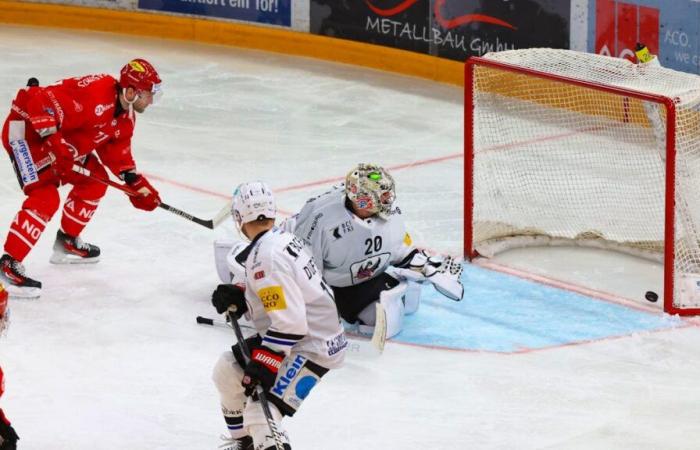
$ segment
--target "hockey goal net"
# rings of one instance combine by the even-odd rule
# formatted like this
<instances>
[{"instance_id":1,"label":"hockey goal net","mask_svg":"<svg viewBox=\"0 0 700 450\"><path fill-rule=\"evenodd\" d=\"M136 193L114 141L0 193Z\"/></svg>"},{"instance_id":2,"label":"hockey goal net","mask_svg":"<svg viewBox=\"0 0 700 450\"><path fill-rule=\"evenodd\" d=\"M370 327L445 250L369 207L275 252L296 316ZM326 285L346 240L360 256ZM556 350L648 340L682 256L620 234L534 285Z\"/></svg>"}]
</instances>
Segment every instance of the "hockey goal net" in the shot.
<instances>
[{"instance_id":1,"label":"hockey goal net","mask_svg":"<svg viewBox=\"0 0 700 450\"><path fill-rule=\"evenodd\" d=\"M469 59L465 67L465 255L469 258L491 255L506 247L562 242L609 248L662 261L664 270L664 310L670 313L700 315L700 77L648 64L643 66L621 59L558 49L528 49L499 52Z\"/></svg>"}]
</instances>

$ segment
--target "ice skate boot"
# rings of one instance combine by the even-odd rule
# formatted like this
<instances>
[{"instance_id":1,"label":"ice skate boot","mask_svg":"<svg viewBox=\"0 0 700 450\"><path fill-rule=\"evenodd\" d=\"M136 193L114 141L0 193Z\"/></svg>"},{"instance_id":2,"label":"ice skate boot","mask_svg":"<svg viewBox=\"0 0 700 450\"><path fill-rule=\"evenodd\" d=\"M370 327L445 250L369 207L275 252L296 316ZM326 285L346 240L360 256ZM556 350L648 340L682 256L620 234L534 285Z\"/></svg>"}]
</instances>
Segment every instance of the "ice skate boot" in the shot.
<instances>
[{"instance_id":1,"label":"ice skate boot","mask_svg":"<svg viewBox=\"0 0 700 450\"><path fill-rule=\"evenodd\" d=\"M217 448L224 450L252 450L254 449L252 437L246 436L242 438L236 439L222 435L221 438L224 442Z\"/></svg>"},{"instance_id":2,"label":"ice skate boot","mask_svg":"<svg viewBox=\"0 0 700 450\"><path fill-rule=\"evenodd\" d=\"M66 234L59 229L57 235L53 248L54 252L49 261L54 264L85 264L94 263L99 262L100 250L97 246L83 242L80 237L72 237Z\"/></svg>"},{"instance_id":3,"label":"ice skate boot","mask_svg":"<svg viewBox=\"0 0 700 450\"><path fill-rule=\"evenodd\" d=\"M34 299L39 297L41 292L42 283L26 276L24 265L7 254L4 254L0 259L0 281L3 281L10 296L14 298L21 298Z\"/></svg>"}]
</instances>

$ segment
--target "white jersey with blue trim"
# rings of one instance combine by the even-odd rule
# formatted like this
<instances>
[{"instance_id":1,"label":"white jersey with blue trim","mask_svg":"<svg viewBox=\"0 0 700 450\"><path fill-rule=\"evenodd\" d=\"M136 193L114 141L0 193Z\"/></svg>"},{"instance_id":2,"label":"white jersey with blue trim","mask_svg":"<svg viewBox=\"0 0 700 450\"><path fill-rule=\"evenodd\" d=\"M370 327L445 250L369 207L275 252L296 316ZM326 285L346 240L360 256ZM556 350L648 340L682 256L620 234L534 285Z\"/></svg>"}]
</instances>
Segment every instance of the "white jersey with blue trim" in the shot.
<instances>
[{"instance_id":1,"label":"white jersey with blue trim","mask_svg":"<svg viewBox=\"0 0 700 450\"><path fill-rule=\"evenodd\" d=\"M406 231L400 208L395 205L386 219L375 216L362 220L348 209L344 187L341 183L330 191L308 201L299 213L286 221L284 227L306 242L312 249L314 259L322 269L325 280L333 287L345 287L359 284L380 275L390 266L403 262L415 248L409 235Z\"/></svg>"},{"instance_id":2,"label":"white jersey with blue trim","mask_svg":"<svg viewBox=\"0 0 700 450\"><path fill-rule=\"evenodd\" d=\"M332 369L342 364L347 343L330 288L325 283L305 244L295 236L276 227L256 238L251 245L245 261L246 273L246 296L250 319L262 337L264 345L289 355L291 351L300 353L321 366Z\"/></svg>"}]
</instances>

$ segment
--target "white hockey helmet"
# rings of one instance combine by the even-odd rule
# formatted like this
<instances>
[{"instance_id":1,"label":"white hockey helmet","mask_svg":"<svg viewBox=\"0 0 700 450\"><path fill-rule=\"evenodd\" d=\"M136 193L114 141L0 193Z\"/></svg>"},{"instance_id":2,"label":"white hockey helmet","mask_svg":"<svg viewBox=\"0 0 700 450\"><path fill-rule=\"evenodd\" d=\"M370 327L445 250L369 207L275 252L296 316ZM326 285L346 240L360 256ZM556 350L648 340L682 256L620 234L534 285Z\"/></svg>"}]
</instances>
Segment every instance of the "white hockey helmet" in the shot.
<instances>
[{"instance_id":1,"label":"white hockey helmet","mask_svg":"<svg viewBox=\"0 0 700 450\"><path fill-rule=\"evenodd\" d=\"M261 181L255 181L240 184L234 191L232 205L232 216L239 227L246 223L258 220L267 219L275 219L276 215L276 206L274 196L267 184Z\"/></svg>"},{"instance_id":2,"label":"white hockey helmet","mask_svg":"<svg viewBox=\"0 0 700 450\"><path fill-rule=\"evenodd\" d=\"M354 207L360 210L364 210L385 217L389 215L393 204L395 200L395 184L393 178L385 169L378 165L361 163L347 174L346 179L345 187L347 198L353 203Z\"/></svg>"}]
</instances>

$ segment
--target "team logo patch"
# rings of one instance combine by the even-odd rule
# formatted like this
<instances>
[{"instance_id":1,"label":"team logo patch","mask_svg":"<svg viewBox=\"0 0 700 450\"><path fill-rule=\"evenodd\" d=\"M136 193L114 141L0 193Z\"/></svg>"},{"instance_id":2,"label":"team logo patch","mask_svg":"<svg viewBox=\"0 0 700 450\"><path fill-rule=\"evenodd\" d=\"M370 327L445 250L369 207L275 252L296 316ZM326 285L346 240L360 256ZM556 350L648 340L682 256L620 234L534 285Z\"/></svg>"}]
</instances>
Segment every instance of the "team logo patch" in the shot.
<instances>
[{"instance_id":1,"label":"team logo patch","mask_svg":"<svg viewBox=\"0 0 700 450\"><path fill-rule=\"evenodd\" d=\"M283 290L281 286L268 286L270 287L263 288L258 291L258 296L262 301L265 311L269 312L277 310L282 310L286 309L286 302Z\"/></svg>"},{"instance_id":2,"label":"team logo patch","mask_svg":"<svg viewBox=\"0 0 700 450\"><path fill-rule=\"evenodd\" d=\"M264 271L259 271L254 273L254 279L257 280L261 279L265 277L265 275Z\"/></svg>"},{"instance_id":3,"label":"team logo patch","mask_svg":"<svg viewBox=\"0 0 700 450\"><path fill-rule=\"evenodd\" d=\"M359 209L369 209L373 207L374 206L371 197L365 196L367 197L357 197L356 202Z\"/></svg>"},{"instance_id":4,"label":"team logo patch","mask_svg":"<svg viewBox=\"0 0 700 450\"><path fill-rule=\"evenodd\" d=\"M412 244L412 240L409 234L407 233L406 232L403 241L406 246L411 246Z\"/></svg>"},{"instance_id":5,"label":"team logo patch","mask_svg":"<svg viewBox=\"0 0 700 450\"><path fill-rule=\"evenodd\" d=\"M129 63L129 66L133 69L138 72L145 72L145 68L137 61L134 60Z\"/></svg>"}]
</instances>

